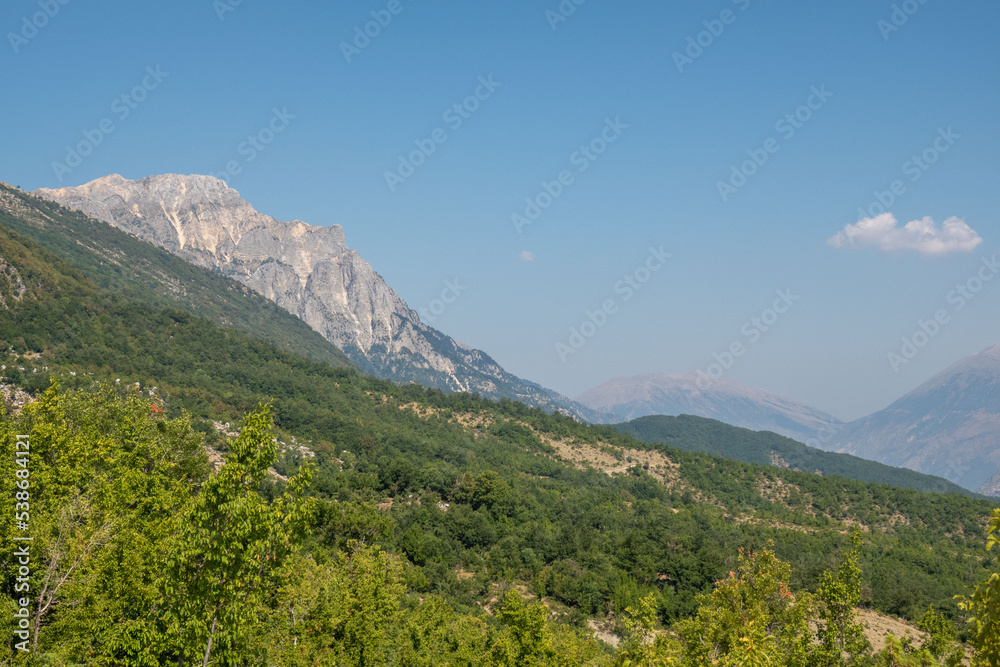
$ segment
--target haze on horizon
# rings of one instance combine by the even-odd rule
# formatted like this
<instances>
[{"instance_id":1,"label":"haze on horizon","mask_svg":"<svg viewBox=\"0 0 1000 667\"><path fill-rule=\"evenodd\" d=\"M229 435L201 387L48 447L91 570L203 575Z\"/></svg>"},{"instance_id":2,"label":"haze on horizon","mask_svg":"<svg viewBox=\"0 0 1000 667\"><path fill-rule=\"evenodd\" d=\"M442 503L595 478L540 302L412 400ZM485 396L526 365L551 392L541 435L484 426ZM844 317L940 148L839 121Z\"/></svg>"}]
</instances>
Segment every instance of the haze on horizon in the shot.
<instances>
[{"instance_id":1,"label":"haze on horizon","mask_svg":"<svg viewBox=\"0 0 1000 667\"><path fill-rule=\"evenodd\" d=\"M761 0L727 0L687 7L552 1L535 6L422 4L405 0L339 3L335 5L186 0L166 6L138 6L118 0L95 6L67 1L38 28L39 2L17 0L0 9L9 91L32 91L5 108L0 179L28 189L77 185L114 172L131 179L165 173L220 175L260 212L285 220L344 225L346 238L430 325L489 354L511 372L573 397L613 377L722 368L725 377L787 396L849 420L880 409L958 360L999 342L996 220L1000 45L993 34L1000 10L995 3L882 2L811 6ZM456 279L466 288L442 310L434 300Z\"/></svg>"}]
</instances>

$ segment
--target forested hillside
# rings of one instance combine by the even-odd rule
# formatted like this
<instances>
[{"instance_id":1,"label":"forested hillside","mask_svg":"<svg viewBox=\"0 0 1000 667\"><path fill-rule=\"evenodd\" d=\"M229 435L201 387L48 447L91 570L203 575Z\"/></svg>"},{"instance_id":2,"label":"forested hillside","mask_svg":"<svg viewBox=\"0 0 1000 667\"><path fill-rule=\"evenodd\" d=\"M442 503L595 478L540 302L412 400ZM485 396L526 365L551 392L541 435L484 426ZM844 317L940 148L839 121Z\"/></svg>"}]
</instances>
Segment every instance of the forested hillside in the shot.
<instances>
[{"instance_id":1,"label":"forested hillside","mask_svg":"<svg viewBox=\"0 0 1000 667\"><path fill-rule=\"evenodd\" d=\"M4 449L14 461L17 434L29 434L32 559L29 606L35 649L29 656L10 648L15 664L424 665L847 664L845 656L871 654L853 635L851 611L857 604L934 626L943 647L952 621L973 638L953 600L996 568L982 553L990 502L954 494L935 494L747 463L640 441L609 427L592 427L519 404L389 383L308 359L178 309L140 303L126 290L108 290L28 238L0 229L0 346L5 381L46 396L2 420ZM17 607L13 506L2 517L7 624ZM625 640L617 650L589 636L587 620L604 622ZM4 475L3 498L15 499L14 475Z\"/></svg>"},{"instance_id":2,"label":"forested hillside","mask_svg":"<svg viewBox=\"0 0 1000 667\"><path fill-rule=\"evenodd\" d=\"M895 467L849 455L823 451L772 432L743 429L714 420L688 415L675 416L645 416L615 427L645 442L668 444L684 450L705 452L745 462L777 466L829 476L835 475L861 481L875 482L924 491L959 493L975 497L981 497L943 478Z\"/></svg>"},{"instance_id":3,"label":"forested hillside","mask_svg":"<svg viewBox=\"0 0 1000 667\"><path fill-rule=\"evenodd\" d=\"M99 221L50 201L36 197L0 182L0 225L38 242L55 255L70 263L95 285L112 291L121 296L161 308L182 309L226 327L232 327L256 338L270 342L285 350L337 367L353 366L339 349L299 319L239 282L189 263L170 253Z\"/></svg>"}]
</instances>

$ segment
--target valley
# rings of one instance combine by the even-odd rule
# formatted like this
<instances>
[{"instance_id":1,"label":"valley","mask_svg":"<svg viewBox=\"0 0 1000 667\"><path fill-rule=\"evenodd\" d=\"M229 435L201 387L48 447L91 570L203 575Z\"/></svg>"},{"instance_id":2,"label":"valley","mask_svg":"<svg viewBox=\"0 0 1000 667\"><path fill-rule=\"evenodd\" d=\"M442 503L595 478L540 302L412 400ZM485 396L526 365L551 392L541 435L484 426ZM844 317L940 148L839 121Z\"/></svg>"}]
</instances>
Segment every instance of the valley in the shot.
<instances>
[{"instance_id":1,"label":"valley","mask_svg":"<svg viewBox=\"0 0 1000 667\"><path fill-rule=\"evenodd\" d=\"M179 512L227 512L223 505L197 509L216 478L221 485L230 466L258 466L241 503L265 502L259 512L288 512L292 551L261 532L248 553L274 553L274 576L291 576L302 589L272 588L261 579L243 622L270 623L262 656L300 638L314 656L352 655L363 648L388 664L403 664L414 650L446 661L477 646L518 646L523 615L540 614L539 599L562 611L541 629L545 642L517 650L550 652L558 664L622 664L628 655L663 650L667 635L648 645L634 624L642 608L681 634L729 571L763 566L736 553L771 553L792 569L772 572L802 596L823 595L825 577L855 558L860 569L856 604L873 612L920 621L928 607L950 612L953 597L990 573L990 562L982 558L986 521L994 504L941 480L806 448L791 440L692 417L647 417L619 427L594 425L523 403L376 379L339 360L289 320L276 319L289 333L273 333L279 348L254 327L198 316L183 309L222 303L245 322L269 304L234 280L193 269L153 245L131 250L156 272L128 271L113 250L134 242L124 233L5 186L0 236L5 278L0 284L0 348L7 349L5 380L36 397L2 421L8 433L30 430L44 460L41 521L81 494L97 503L78 523L83 535L102 530L109 512L122 512L150 547L132 573L107 567L136 532L114 532L98 549L77 554L88 578L58 595L65 605L45 617L39 637L51 650L116 655L118 664L141 664L155 647L113 649L139 628L151 633L170 619L149 612L171 597L170 572L157 576L159 557L179 547L144 522L150 515L107 486L104 465L124 466L119 473L173 490L162 501ZM371 624L367 640L349 638L351 613L306 592L316 577L333 577L322 588L354 599ZM147 446L175 448L177 471L132 467L132 431ZM297 625L265 620L288 604L300 606L310 624L338 618L317 644ZM108 604L120 619L95 629L86 640L72 628ZM141 578L133 597L107 598L97 580L125 586L125 575ZM617 649L588 638L587 624L596 619L622 640ZM103 457L78 459L69 438L100 439ZM441 644L413 643L430 619L452 638ZM273 421L273 444L238 454ZM80 243L65 244L62 228L93 229ZM63 437L45 425L55 417L69 426ZM42 551L50 568L64 567L57 552ZM211 449L218 471L209 477L205 448ZM380 582L362 590L361 573ZM130 426L151 419L156 428Z\"/></svg>"},{"instance_id":2,"label":"valley","mask_svg":"<svg viewBox=\"0 0 1000 667\"><path fill-rule=\"evenodd\" d=\"M900 0L822 2L420 2L401 0L289 3L28 0L0 3L8 43L0 169L0 445L7 462L0 484L0 667L1000 667L1000 251L996 179L1000 2Z\"/></svg>"}]
</instances>

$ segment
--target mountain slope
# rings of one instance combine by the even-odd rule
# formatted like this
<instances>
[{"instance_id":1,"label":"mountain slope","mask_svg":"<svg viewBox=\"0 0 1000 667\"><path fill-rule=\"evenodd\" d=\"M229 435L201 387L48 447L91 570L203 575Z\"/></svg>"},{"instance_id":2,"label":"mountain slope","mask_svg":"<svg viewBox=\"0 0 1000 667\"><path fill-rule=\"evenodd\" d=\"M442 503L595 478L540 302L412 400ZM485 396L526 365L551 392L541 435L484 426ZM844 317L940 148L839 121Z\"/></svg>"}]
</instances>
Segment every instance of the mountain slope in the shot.
<instances>
[{"instance_id":1,"label":"mountain slope","mask_svg":"<svg viewBox=\"0 0 1000 667\"><path fill-rule=\"evenodd\" d=\"M315 227L299 221L283 222L257 212L222 181L209 176L162 175L131 181L113 174L78 187L36 191L38 195L79 210L163 248L191 262L235 278L298 317L338 347L362 370L397 382L415 382L442 390L476 392L491 398L510 398L552 410L561 410L584 420L600 420L600 414L535 384L513 376L482 351L469 348L425 324L359 254L347 246L341 226Z\"/></svg>"},{"instance_id":2,"label":"mountain slope","mask_svg":"<svg viewBox=\"0 0 1000 667\"><path fill-rule=\"evenodd\" d=\"M301 321L240 283L203 268L194 266L167 252L108 225L0 182L0 224L38 242L59 257L73 265L95 285L160 308L167 307L186 310L224 326L230 326L281 348L336 367L352 366L341 351Z\"/></svg>"},{"instance_id":3,"label":"mountain slope","mask_svg":"<svg viewBox=\"0 0 1000 667\"><path fill-rule=\"evenodd\" d=\"M829 476L833 475L866 482L874 482L916 490L973 495L971 492L943 478L923 474L904 468L897 468L845 454L823 451L771 432L758 432L736 427L714 420L688 415L675 416L646 416L613 427L640 440L652 443L663 443L683 450L704 452L744 462L781 467Z\"/></svg>"},{"instance_id":4,"label":"mountain slope","mask_svg":"<svg viewBox=\"0 0 1000 667\"><path fill-rule=\"evenodd\" d=\"M995 496L1000 490L1000 355L1000 344L958 362L883 410L849 424L835 436L827 448L947 478L966 488Z\"/></svg>"},{"instance_id":5,"label":"mountain slope","mask_svg":"<svg viewBox=\"0 0 1000 667\"><path fill-rule=\"evenodd\" d=\"M685 414L714 419L731 425L758 431L771 431L804 442L817 438L818 434L827 432L841 423L837 419L821 411L769 392L726 379L716 379L692 372L678 375L654 374L617 378L591 389L576 397L577 401L593 409L611 412L622 416L625 420L652 415L675 416Z\"/></svg>"},{"instance_id":6,"label":"mountain slope","mask_svg":"<svg viewBox=\"0 0 1000 667\"><path fill-rule=\"evenodd\" d=\"M67 388L90 389L94 379L120 380L121 393L157 386L156 399L170 417L190 412L202 433L218 437L209 420L228 421L261 403L270 403L281 440L300 444L286 451L274 469L284 476L294 474L305 446L315 454L314 491L319 500L312 533L317 548L349 550L354 539L377 544L407 560L407 579L417 595L437 594L467 609L481 609L501 583L526 582L532 590L580 614L620 613L650 592L659 594L660 613L670 620L693 614L695 594L709 589L728 572L737 549L757 550L773 539L777 553L795 567L795 586L814 591L821 573L836 564L837 552L848 544L852 525L866 530L865 585L874 608L897 615L916 616L932 604L945 604L970 580L982 580L989 564L981 558L983 521L992 503L954 494L933 494L740 462L638 441L609 427L585 426L568 417L514 403L395 384L293 355L237 332L175 310L159 310L96 286L76 269L29 239L0 228L0 298L0 355L7 375L32 389L46 387L49 374Z\"/></svg>"}]
</instances>

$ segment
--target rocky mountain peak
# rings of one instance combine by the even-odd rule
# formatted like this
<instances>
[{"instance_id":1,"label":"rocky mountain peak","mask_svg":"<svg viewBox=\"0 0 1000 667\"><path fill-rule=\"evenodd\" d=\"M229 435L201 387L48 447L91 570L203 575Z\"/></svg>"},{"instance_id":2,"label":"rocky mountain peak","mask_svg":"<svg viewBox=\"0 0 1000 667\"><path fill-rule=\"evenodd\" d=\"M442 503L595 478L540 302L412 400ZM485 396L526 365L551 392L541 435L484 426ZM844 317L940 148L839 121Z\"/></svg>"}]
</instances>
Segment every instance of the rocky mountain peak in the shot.
<instances>
[{"instance_id":1,"label":"rocky mountain peak","mask_svg":"<svg viewBox=\"0 0 1000 667\"><path fill-rule=\"evenodd\" d=\"M994 370L1000 370L1000 343L987 348L978 354L973 356L970 360L970 362L982 368L990 368Z\"/></svg>"},{"instance_id":2,"label":"rocky mountain peak","mask_svg":"<svg viewBox=\"0 0 1000 667\"><path fill-rule=\"evenodd\" d=\"M284 222L257 211L222 180L210 176L168 174L132 180L113 174L77 187L37 190L34 194L83 212L198 264L239 280L297 316L337 346L363 370L386 379L415 382L440 389L476 392L491 398L506 397L548 409L558 409L584 419L597 420L598 414L561 396L509 374L484 352L466 347L421 322L419 317L358 253L347 246L342 226L312 226L298 220Z\"/></svg>"},{"instance_id":3,"label":"rocky mountain peak","mask_svg":"<svg viewBox=\"0 0 1000 667\"><path fill-rule=\"evenodd\" d=\"M212 176L167 174L132 181L114 173L78 187L37 190L35 194L77 209L205 266L204 253L224 261L260 261L266 259L275 242L285 250L282 254L300 276L306 277L324 257L342 254L348 251L343 230L339 225L327 227L311 226L299 221L283 222L258 212L223 181Z\"/></svg>"},{"instance_id":4,"label":"rocky mountain peak","mask_svg":"<svg viewBox=\"0 0 1000 667\"><path fill-rule=\"evenodd\" d=\"M992 495L1000 495L1000 345L995 345L957 362L884 409L850 424L836 436L829 448L890 464L944 477L969 489Z\"/></svg>"}]
</instances>

